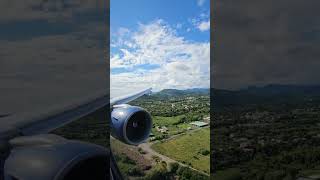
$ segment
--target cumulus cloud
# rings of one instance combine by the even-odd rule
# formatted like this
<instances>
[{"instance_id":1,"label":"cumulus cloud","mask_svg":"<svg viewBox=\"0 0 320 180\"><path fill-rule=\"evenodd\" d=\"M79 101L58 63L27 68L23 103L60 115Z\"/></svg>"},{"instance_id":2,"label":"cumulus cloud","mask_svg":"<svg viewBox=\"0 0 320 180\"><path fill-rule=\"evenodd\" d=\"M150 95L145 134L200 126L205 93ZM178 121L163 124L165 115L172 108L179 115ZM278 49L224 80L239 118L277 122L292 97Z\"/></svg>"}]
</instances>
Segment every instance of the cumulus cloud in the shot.
<instances>
[{"instance_id":1,"label":"cumulus cloud","mask_svg":"<svg viewBox=\"0 0 320 180\"><path fill-rule=\"evenodd\" d=\"M210 29L210 20L208 21L204 21L199 23L198 25L198 29L201 31L206 31Z\"/></svg>"},{"instance_id":2,"label":"cumulus cloud","mask_svg":"<svg viewBox=\"0 0 320 180\"><path fill-rule=\"evenodd\" d=\"M182 89L198 87L209 87L209 79L210 47L209 40L206 42L191 42L178 35L175 29L162 20L161 19L145 24L140 24L138 30L130 34L131 38L123 42L117 44L119 52L111 54L111 71L115 69L120 68L128 70L121 73L111 73L111 93L115 92L119 93L120 90L127 92L147 87L152 87L156 91L166 88L173 88ZM147 68L151 66L156 68Z\"/></svg>"},{"instance_id":3,"label":"cumulus cloud","mask_svg":"<svg viewBox=\"0 0 320 180\"><path fill-rule=\"evenodd\" d=\"M210 20L209 13L201 13L199 16L192 18L189 19L189 22L197 29L202 32L210 30Z\"/></svg>"}]
</instances>

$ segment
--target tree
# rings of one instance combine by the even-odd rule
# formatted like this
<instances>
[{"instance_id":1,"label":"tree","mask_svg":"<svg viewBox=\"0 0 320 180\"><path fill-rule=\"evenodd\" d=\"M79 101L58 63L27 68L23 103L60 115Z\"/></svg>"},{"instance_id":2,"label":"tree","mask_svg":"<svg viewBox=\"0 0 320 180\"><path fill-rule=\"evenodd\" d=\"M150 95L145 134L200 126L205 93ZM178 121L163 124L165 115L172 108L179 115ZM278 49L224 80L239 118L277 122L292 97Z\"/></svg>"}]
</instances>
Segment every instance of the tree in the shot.
<instances>
[{"instance_id":1,"label":"tree","mask_svg":"<svg viewBox=\"0 0 320 180\"><path fill-rule=\"evenodd\" d=\"M175 173L176 173L180 166L179 163L175 162L171 163L169 165L169 172L174 174Z\"/></svg>"}]
</instances>

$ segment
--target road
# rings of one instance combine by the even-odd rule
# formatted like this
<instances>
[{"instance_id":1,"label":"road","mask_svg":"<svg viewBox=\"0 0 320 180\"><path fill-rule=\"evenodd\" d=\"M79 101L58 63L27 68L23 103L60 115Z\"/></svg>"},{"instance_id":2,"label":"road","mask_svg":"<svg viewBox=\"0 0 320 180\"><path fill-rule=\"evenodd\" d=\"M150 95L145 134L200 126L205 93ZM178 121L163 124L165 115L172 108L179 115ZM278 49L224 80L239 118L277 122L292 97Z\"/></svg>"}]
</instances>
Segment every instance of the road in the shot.
<instances>
[{"instance_id":1,"label":"road","mask_svg":"<svg viewBox=\"0 0 320 180\"><path fill-rule=\"evenodd\" d=\"M146 152L144 155L144 157L152 161L153 160L152 156L157 156L162 159L161 160L166 162L167 164L176 162L177 163L182 166L187 167L188 167L193 170L198 172L201 174L208 176L210 176L209 174L205 173L202 171L198 170L180 162L170 158L164 155L160 154L152 149L151 146L158 142L146 142L148 143L143 143L138 146L139 147ZM191 133L197 130L204 129L202 128L198 128L193 130L186 132L188 133L184 133L172 136L170 138L166 139L166 141L170 140L179 136ZM209 126L205 127L203 128L208 128Z\"/></svg>"}]
</instances>

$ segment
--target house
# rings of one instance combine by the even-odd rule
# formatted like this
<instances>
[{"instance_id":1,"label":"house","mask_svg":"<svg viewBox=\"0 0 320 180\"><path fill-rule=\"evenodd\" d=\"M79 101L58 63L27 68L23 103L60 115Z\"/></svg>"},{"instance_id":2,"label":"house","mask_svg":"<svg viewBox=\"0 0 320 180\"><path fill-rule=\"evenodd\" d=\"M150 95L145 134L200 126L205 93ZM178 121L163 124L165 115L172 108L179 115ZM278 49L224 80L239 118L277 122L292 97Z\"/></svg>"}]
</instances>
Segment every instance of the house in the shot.
<instances>
[{"instance_id":1,"label":"house","mask_svg":"<svg viewBox=\"0 0 320 180\"><path fill-rule=\"evenodd\" d=\"M156 129L158 132L165 133L169 130L168 129L166 126L162 126L162 127L157 126Z\"/></svg>"},{"instance_id":2,"label":"house","mask_svg":"<svg viewBox=\"0 0 320 180\"><path fill-rule=\"evenodd\" d=\"M203 121L208 122L210 122L210 116L206 116L208 117L204 117L203 120Z\"/></svg>"},{"instance_id":3,"label":"house","mask_svg":"<svg viewBox=\"0 0 320 180\"><path fill-rule=\"evenodd\" d=\"M203 127L208 125L208 123L200 121L193 121L195 122L191 122L190 124L198 127Z\"/></svg>"},{"instance_id":4,"label":"house","mask_svg":"<svg viewBox=\"0 0 320 180\"><path fill-rule=\"evenodd\" d=\"M160 132L165 133L169 130L168 129L166 126L162 126L160 130Z\"/></svg>"}]
</instances>

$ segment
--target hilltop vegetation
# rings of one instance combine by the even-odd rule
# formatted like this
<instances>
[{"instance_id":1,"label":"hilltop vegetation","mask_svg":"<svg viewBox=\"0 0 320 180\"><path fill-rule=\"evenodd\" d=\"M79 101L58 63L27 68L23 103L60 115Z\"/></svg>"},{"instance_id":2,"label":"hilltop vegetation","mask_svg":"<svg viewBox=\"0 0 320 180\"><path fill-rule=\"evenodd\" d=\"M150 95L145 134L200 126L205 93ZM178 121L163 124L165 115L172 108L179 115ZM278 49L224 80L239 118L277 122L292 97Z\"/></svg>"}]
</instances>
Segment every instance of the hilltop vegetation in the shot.
<instances>
[{"instance_id":1,"label":"hilltop vegetation","mask_svg":"<svg viewBox=\"0 0 320 180\"><path fill-rule=\"evenodd\" d=\"M200 89L180 90L166 89L159 92L153 94L149 96L146 95L136 100L131 102L130 104L139 106L143 107L150 112L152 116L156 116L171 117L175 116L184 115L188 117L187 119L201 119L200 115L208 115L210 111L210 102L209 89Z\"/></svg>"},{"instance_id":2,"label":"hilltop vegetation","mask_svg":"<svg viewBox=\"0 0 320 180\"><path fill-rule=\"evenodd\" d=\"M306 177L314 175L320 175L319 167L320 163L319 153L320 154L320 92L318 86L307 87L301 86L270 85L265 87L253 87L238 91L231 91L215 90L215 94L214 125L211 133L213 150L212 151L213 162L212 171L216 179L240 179L244 180L259 179L272 179L277 180L288 179L296 179L300 177Z\"/></svg>"},{"instance_id":3,"label":"hilltop vegetation","mask_svg":"<svg viewBox=\"0 0 320 180\"><path fill-rule=\"evenodd\" d=\"M212 96L215 101L214 106L216 107L215 110L216 111L220 109L220 107L236 106L249 105L253 105L253 104L262 106L267 105L273 105L294 104L296 105L301 102L312 101L315 103L320 103L320 86L309 86L287 85L269 85L262 87L249 87L244 89L233 91L230 90L212 89Z\"/></svg>"}]
</instances>

